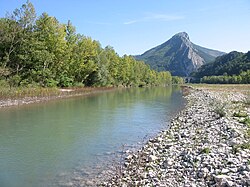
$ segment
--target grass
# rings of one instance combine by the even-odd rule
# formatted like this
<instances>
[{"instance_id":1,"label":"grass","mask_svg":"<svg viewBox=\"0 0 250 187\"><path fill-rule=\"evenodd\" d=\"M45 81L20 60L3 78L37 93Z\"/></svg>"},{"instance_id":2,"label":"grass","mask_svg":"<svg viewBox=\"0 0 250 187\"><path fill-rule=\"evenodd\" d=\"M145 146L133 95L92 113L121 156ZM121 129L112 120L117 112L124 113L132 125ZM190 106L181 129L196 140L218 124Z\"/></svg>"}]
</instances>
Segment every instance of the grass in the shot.
<instances>
[{"instance_id":1,"label":"grass","mask_svg":"<svg viewBox=\"0 0 250 187\"><path fill-rule=\"evenodd\" d=\"M250 128L250 117L245 117L244 119L239 122L242 123L246 125Z\"/></svg>"},{"instance_id":2,"label":"grass","mask_svg":"<svg viewBox=\"0 0 250 187\"><path fill-rule=\"evenodd\" d=\"M218 114L220 116L218 117L222 117L226 116L226 114L225 110L226 104L224 103L222 104L215 104L214 112Z\"/></svg>"},{"instance_id":3,"label":"grass","mask_svg":"<svg viewBox=\"0 0 250 187\"><path fill-rule=\"evenodd\" d=\"M240 150L245 149L249 149L250 151L250 143L244 143L242 144L234 145L232 148L232 152L235 154L239 152Z\"/></svg>"},{"instance_id":4,"label":"grass","mask_svg":"<svg viewBox=\"0 0 250 187\"><path fill-rule=\"evenodd\" d=\"M250 106L250 94L248 94L243 102L246 106Z\"/></svg>"},{"instance_id":5,"label":"grass","mask_svg":"<svg viewBox=\"0 0 250 187\"><path fill-rule=\"evenodd\" d=\"M201 153L209 154L211 152L210 148L206 147L207 148L202 149L200 153L203 154Z\"/></svg>"},{"instance_id":6,"label":"grass","mask_svg":"<svg viewBox=\"0 0 250 187\"><path fill-rule=\"evenodd\" d=\"M247 130L246 135L247 138L250 138L250 126Z\"/></svg>"},{"instance_id":7,"label":"grass","mask_svg":"<svg viewBox=\"0 0 250 187\"><path fill-rule=\"evenodd\" d=\"M17 99L21 99L29 97L50 97L59 96L76 95L80 95L92 93L99 91L110 90L108 89L113 89L112 87L108 88L109 87L97 87L99 88L91 87L78 87L66 88L66 90L71 90L69 91L63 91L59 88L55 87L51 88L37 87L11 87L1 86L0 84L0 100Z\"/></svg>"},{"instance_id":8,"label":"grass","mask_svg":"<svg viewBox=\"0 0 250 187\"><path fill-rule=\"evenodd\" d=\"M27 97L46 97L55 96L60 94L60 90L57 88L51 88L33 87L32 88L26 87L11 87L13 88L0 87L0 100L13 99L21 99Z\"/></svg>"},{"instance_id":9,"label":"grass","mask_svg":"<svg viewBox=\"0 0 250 187\"><path fill-rule=\"evenodd\" d=\"M190 84L192 87L197 88L202 88L207 90L216 91L220 92L221 91L240 92L243 93L247 95L249 95L248 100L247 98L247 103L249 103L250 105L250 84Z\"/></svg>"},{"instance_id":10,"label":"grass","mask_svg":"<svg viewBox=\"0 0 250 187\"><path fill-rule=\"evenodd\" d=\"M238 111L240 112L234 112L233 116L236 117L247 117L249 115L245 112L244 112Z\"/></svg>"}]
</instances>

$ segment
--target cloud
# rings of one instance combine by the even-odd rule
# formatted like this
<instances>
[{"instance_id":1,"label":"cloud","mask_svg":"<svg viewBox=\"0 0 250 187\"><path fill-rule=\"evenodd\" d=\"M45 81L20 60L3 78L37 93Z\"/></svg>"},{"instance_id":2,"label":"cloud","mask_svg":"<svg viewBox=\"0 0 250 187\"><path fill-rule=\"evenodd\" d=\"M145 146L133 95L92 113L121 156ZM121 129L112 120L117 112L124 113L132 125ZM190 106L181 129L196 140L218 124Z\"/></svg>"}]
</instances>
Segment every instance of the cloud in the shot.
<instances>
[{"instance_id":1,"label":"cloud","mask_svg":"<svg viewBox=\"0 0 250 187\"><path fill-rule=\"evenodd\" d=\"M164 22L171 21L180 20L186 18L183 16L169 15L163 14L150 14L150 15L137 19L132 20L124 22L123 24L127 25L143 22L148 22L159 21Z\"/></svg>"}]
</instances>

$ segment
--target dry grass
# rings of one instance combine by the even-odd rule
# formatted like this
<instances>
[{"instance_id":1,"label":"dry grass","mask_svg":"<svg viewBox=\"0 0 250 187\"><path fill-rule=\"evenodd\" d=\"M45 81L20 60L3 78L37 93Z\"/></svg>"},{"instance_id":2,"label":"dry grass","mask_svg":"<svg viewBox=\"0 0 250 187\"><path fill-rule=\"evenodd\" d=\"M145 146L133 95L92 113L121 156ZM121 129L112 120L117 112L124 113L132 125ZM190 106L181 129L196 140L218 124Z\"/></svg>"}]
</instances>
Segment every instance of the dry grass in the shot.
<instances>
[{"instance_id":1,"label":"dry grass","mask_svg":"<svg viewBox=\"0 0 250 187\"><path fill-rule=\"evenodd\" d=\"M199 88L207 90L216 91L222 91L239 92L250 96L250 84L191 84L189 85L195 88Z\"/></svg>"},{"instance_id":2,"label":"dry grass","mask_svg":"<svg viewBox=\"0 0 250 187\"><path fill-rule=\"evenodd\" d=\"M27 97L49 97L59 95L60 93L59 89L55 88L43 88L39 87L31 88L15 87L9 88L4 87L0 87L0 100L13 99L21 99Z\"/></svg>"},{"instance_id":3,"label":"dry grass","mask_svg":"<svg viewBox=\"0 0 250 187\"><path fill-rule=\"evenodd\" d=\"M41 98L42 97L46 97L51 98L49 97L64 96L69 96L90 94L90 93L103 91L106 90L113 89L111 88L107 88L101 87L103 88L77 87L64 89L54 88L33 87L11 87L13 88L7 87L0 87L0 100L15 99L21 99L29 97L37 97Z\"/></svg>"}]
</instances>

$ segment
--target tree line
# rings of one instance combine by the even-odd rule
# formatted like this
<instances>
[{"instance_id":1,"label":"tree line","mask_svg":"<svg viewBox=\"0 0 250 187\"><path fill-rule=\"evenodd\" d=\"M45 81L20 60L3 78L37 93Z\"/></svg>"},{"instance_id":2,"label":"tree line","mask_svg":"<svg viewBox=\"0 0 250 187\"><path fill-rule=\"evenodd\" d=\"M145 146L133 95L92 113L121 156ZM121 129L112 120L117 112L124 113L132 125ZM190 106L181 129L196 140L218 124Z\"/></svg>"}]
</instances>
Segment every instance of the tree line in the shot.
<instances>
[{"instance_id":1,"label":"tree line","mask_svg":"<svg viewBox=\"0 0 250 187\"><path fill-rule=\"evenodd\" d=\"M239 75L231 75L231 76L226 74L219 76L204 76L200 81L201 83L216 84L250 84L250 70L247 71L239 73L241 74Z\"/></svg>"},{"instance_id":2,"label":"tree line","mask_svg":"<svg viewBox=\"0 0 250 187\"><path fill-rule=\"evenodd\" d=\"M125 55L121 57L117 54L113 48L109 46L102 48L99 42L81 34L77 33L75 28L70 21L65 24L59 22L56 18L45 13L37 17L34 6L31 2L27 1L20 9L17 9L12 13L0 19L0 80L5 81L11 86L25 86L34 85L46 87L52 87L57 86L61 87L78 86L137 86L160 85L171 84L172 78L170 72L157 72L153 70L142 61L137 61L131 56Z\"/></svg>"},{"instance_id":3,"label":"tree line","mask_svg":"<svg viewBox=\"0 0 250 187\"><path fill-rule=\"evenodd\" d=\"M199 68L197 72L193 73L192 75L194 78L193 82L197 82L215 84L249 84L250 82L250 51L246 53L236 52L238 51L233 51L229 53L222 56L217 57L214 62L209 63L204 65Z\"/></svg>"}]
</instances>

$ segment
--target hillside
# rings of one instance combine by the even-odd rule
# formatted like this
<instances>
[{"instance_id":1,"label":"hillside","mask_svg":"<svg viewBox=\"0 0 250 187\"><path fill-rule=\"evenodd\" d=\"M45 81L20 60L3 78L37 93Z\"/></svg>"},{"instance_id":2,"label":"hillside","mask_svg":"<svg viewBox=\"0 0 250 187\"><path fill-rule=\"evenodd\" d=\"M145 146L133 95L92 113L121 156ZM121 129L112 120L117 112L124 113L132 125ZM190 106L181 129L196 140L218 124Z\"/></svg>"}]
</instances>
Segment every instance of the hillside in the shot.
<instances>
[{"instance_id":1,"label":"hillside","mask_svg":"<svg viewBox=\"0 0 250 187\"><path fill-rule=\"evenodd\" d=\"M236 52L238 51L234 51L216 58L214 62L209 63L202 66L198 70L195 74L194 72L194 76L198 78L201 78L205 76L209 76L228 75L239 75L242 71L246 71L250 69L250 51L246 53Z\"/></svg>"},{"instance_id":2,"label":"hillside","mask_svg":"<svg viewBox=\"0 0 250 187\"><path fill-rule=\"evenodd\" d=\"M170 39L164 43L151 49L140 55L134 56L138 60L142 60L146 63L150 65L154 69L159 71L163 71L168 70L173 74L171 75L180 76L189 76L192 72L197 71L198 68L205 64L213 61L217 57L225 53L218 51L205 48L192 43L189 38L188 33L182 32L175 35Z\"/></svg>"}]
</instances>

